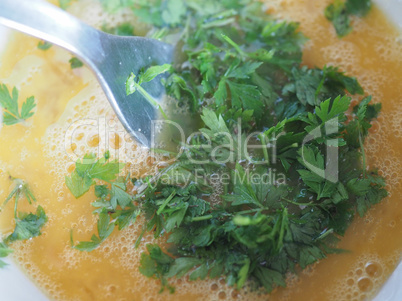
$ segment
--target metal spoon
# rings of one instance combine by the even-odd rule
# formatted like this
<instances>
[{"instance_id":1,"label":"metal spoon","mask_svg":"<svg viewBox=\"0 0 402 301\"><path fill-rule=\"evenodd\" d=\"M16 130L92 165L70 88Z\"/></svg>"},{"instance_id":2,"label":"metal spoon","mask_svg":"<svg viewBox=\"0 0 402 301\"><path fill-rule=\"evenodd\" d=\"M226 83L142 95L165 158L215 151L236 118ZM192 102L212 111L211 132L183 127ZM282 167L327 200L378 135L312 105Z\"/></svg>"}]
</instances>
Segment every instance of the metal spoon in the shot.
<instances>
[{"instance_id":1,"label":"metal spoon","mask_svg":"<svg viewBox=\"0 0 402 301\"><path fill-rule=\"evenodd\" d=\"M147 147L151 147L153 121L158 119L158 109L137 92L126 97L125 82L130 73L138 74L139 69L172 62L173 58L174 47L156 40L140 37L123 37L107 34L91 27L59 8L42 0L0 0L0 24L1 24L57 45L71 52L82 60L93 71L101 85L110 103L124 127L137 141ZM165 89L160 80L156 79L143 85L144 89L159 103L163 101L165 93Z\"/></svg>"}]
</instances>

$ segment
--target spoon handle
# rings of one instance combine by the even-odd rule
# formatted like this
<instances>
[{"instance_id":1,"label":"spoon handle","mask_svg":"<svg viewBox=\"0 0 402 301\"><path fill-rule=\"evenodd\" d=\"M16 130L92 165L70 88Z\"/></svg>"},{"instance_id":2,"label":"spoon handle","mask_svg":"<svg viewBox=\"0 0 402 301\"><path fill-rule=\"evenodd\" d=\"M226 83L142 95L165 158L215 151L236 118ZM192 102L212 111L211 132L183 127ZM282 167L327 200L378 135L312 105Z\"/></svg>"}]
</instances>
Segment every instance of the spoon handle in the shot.
<instances>
[{"instance_id":1,"label":"spoon handle","mask_svg":"<svg viewBox=\"0 0 402 301\"><path fill-rule=\"evenodd\" d=\"M103 33L93 28L59 8L43 0L0 0L0 24L44 40L67 49L91 65L92 62L104 57L101 41L101 37Z\"/></svg>"}]
</instances>

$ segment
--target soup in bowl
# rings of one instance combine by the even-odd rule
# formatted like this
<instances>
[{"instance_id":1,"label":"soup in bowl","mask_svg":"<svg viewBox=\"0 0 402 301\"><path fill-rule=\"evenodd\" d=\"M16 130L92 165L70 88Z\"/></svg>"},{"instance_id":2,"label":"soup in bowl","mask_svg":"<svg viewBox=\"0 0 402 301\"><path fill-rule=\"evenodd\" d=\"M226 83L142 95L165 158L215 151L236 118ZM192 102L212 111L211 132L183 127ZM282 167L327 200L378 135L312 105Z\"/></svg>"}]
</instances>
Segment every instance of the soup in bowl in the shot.
<instances>
[{"instance_id":1,"label":"soup in bowl","mask_svg":"<svg viewBox=\"0 0 402 301\"><path fill-rule=\"evenodd\" d=\"M31 109L34 114L19 124L3 126L0 132L0 198L5 200L13 189L14 178L23 179L19 184L33 192L38 204L45 209L47 223L40 229L41 235L28 240L12 242L12 263L0 270L0 283L5 300L106 300L112 298L118 300L187 300L191 298L199 300L247 300L251 298L280 300L398 300L402 295L398 284L402 279L400 268L393 272L401 259L402 241L398 230L402 221L402 208L398 203L401 190L401 152L398 143L401 136L400 79L402 75L402 37L397 28L402 10L402 5L397 1L379 1L364 18L352 17L353 31L344 37L338 37L332 25L324 16L324 11L331 1L266 1L266 11L277 18L300 23L300 31L310 39L304 43L302 64L309 67L337 66L348 75L356 77L367 95L372 95L374 103L382 103L382 109L378 119L374 120L364 147L367 170L378 168L379 175L385 178L388 197L370 209L361 217L356 216L336 247L347 252L331 254L301 270L286 275L286 287L277 287L268 295L251 287L239 289L226 283L225 277L191 281L186 278L169 280L171 286L176 288L174 293L169 293L169 287L160 293L160 279L149 279L138 270L149 245L162 242L151 233L142 233L144 218L140 216L121 231L116 230L103 241L92 203L96 200L94 191L83 194L73 191L66 182L78 168L76 162L89 153L95 153L101 159L104 153L126 164L122 175L137 179L166 168L164 154L152 153L131 140L117 119L92 73L70 54L54 46L49 47L36 39L0 28L4 47L0 63L0 82L11 90L14 86L18 89L20 102L34 95L37 106ZM73 1L67 10L93 26L116 33L118 28L131 32L143 33L150 29L136 20L129 9L115 10L111 2ZM3 234L14 232L14 207L11 202L2 208L0 223ZM78 241L89 241L94 232L103 243L96 245L91 252L80 250ZM17 209L22 212L35 212L27 201L20 201ZM124 185L134 196L140 187L133 182ZM352 97L352 105L358 105L359 97ZM310 204L303 203L303 209Z\"/></svg>"}]
</instances>

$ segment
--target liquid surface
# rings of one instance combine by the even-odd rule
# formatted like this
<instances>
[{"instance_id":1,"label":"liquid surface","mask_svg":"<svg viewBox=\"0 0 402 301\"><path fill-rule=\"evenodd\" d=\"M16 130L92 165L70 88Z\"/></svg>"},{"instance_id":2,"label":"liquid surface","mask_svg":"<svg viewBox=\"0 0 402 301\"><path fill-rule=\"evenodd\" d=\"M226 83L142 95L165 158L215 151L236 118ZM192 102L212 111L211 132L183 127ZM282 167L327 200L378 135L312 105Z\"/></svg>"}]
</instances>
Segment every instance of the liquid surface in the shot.
<instances>
[{"instance_id":1,"label":"liquid surface","mask_svg":"<svg viewBox=\"0 0 402 301\"><path fill-rule=\"evenodd\" d=\"M364 218L356 218L338 247L350 250L348 254L332 255L297 275L288 277L288 288L275 290L270 296L259 296L246 290L238 291L226 286L223 279L189 282L184 279L175 281L176 292L173 296L167 293L158 294L160 284L141 275L138 270L139 259L146 243L154 241L150 236L144 238L139 249L135 250L133 246L138 236L142 221L122 232L117 231L98 249L90 253L83 253L70 248L70 229L74 230L74 240L88 240L95 231L96 217L92 214L93 208L90 203L96 198L90 193L76 200L64 185L64 177L72 171L75 160L88 152L100 154L109 149L112 156L124 162L129 162L127 169L135 177L158 168L157 161L127 137L92 74L85 68L71 70L68 61L71 55L55 47L45 51L37 50L37 40L19 34L15 35L0 62L0 82L20 90L20 101L34 94L38 104L37 112L27 125L4 126L0 132L0 201L5 199L11 190L9 175L26 180L30 185L40 205L44 207L49 219L42 236L23 243L15 243L14 259L44 291L53 300L183 300L246 300L252 299L271 300L364 300L373 296L401 259L402 241L399 230L402 226L402 208L400 200L402 194L401 167L402 150L398 144L402 136L400 97L402 90L399 80L402 76L402 39L378 9L373 9L365 20L354 19L354 32L342 40L337 38L333 29L323 16L323 10L330 1L269 1L268 12L301 23L301 29L310 39L305 48L304 63L310 66L334 65L359 79L367 94L372 94L375 102L382 102L383 108L380 118L375 122L366 144L368 163L379 168L381 174L386 177L390 196L384 201L370 210ZM113 17L105 15L99 6L90 1L83 1L78 5L73 5L70 11L93 25L100 27L106 18L113 25L131 18L127 11ZM13 230L12 206L7 206L0 216L0 227L5 234ZM33 207L21 203L20 211L33 211Z\"/></svg>"}]
</instances>

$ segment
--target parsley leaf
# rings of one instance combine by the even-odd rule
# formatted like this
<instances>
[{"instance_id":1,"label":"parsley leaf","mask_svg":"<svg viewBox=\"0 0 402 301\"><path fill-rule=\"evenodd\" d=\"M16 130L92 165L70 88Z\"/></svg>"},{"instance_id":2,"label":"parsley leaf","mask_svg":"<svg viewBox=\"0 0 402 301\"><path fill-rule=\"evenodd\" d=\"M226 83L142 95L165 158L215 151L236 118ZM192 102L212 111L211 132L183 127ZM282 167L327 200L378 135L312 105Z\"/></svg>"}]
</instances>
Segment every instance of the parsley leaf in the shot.
<instances>
[{"instance_id":1,"label":"parsley leaf","mask_svg":"<svg viewBox=\"0 0 402 301\"><path fill-rule=\"evenodd\" d=\"M163 64L165 65L153 66L148 68L145 72L140 74L139 76L138 83L140 85L143 83L152 81L153 79L159 75L169 71L170 70L172 66L169 64Z\"/></svg>"},{"instance_id":2,"label":"parsley leaf","mask_svg":"<svg viewBox=\"0 0 402 301\"><path fill-rule=\"evenodd\" d=\"M14 87L11 95L5 84L0 84L0 107L4 107L3 120L4 125L12 125L26 121L28 119L34 115L33 109L37 106L36 105L34 97L32 96L26 99L21 108L21 112L19 111L18 98L18 90Z\"/></svg>"},{"instance_id":3,"label":"parsley leaf","mask_svg":"<svg viewBox=\"0 0 402 301\"><path fill-rule=\"evenodd\" d=\"M95 179L96 179L108 182L115 180L118 174L124 166L116 161L109 161L109 153L106 153L104 157L98 160L97 161L94 154L85 155L82 161L78 160L76 163L76 168L70 177L66 176L65 180L67 186L73 195L77 198L81 197L84 194L95 184Z\"/></svg>"},{"instance_id":4,"label":"parsley leaf","mask_svg":"<svg viewBox=\"0 0 402 301\"><path fill-rule=\"evenodd\" d=\"M3 209L12 198L14 198L15 205L14 206L14 217L17 218L17 211L18 203L21 197L25 196L29 204L33 204L32 203L37 201L30 188L28 184L24 181L20 179L14 178L10 176L10 179L14 181L13 182L14 187L2 205L0 209Z\"/></svg>"},{"instance_id":5,"label":"parsley leaf","mask_svg":"<svg viewBox=\"0 0 402 301\"><path fill-rule=\"evenodd\" d=\"M356 200L357 204L357 211L360 216L365 216L364 215L371 206L380 202L384 198L388 195L387 191L384 189L385 185L385 181L374 173L374 174L368 176L364 179L358 179L356 178L351 180L347 183L347 187L353 194L357 196Z\"/></svg>"},{"instance_id":6,"label":"parsley leaf","mask_svg":"<svg viewBox=\"0 0 402 301\"><path fill-rule=\"evenodd\" d=\"M15 227L14 232L7 237L4 241L4 245L1 247L7 246L11 243L18 240L25 240L41 235L41 229L47 221L48 219L43 208L40 206L37 207L36 214L30 213L25 213L17 212L19 201L24 195L29 204L32 204L32 202L36 202L36 199L29 187L29 185L23 180L14 178L10 176L10 179L13 180L14 187L11 192L2 205L1 209L12 199L14 198L14 213ZM3 250L2 252L0 247L0 253L3 252L4 254L11 251Z\"/></svg>"},{"instance_id":7,"label":"parsley leaf","mask_svg":"<svg viewBox=\"0 0 402 301\"><path fill-rule=\"evenodd\" d=\"M304 106L308 104L312 106L320 105L321 102L329 98L335 98L341 95L342 97L345 93L345 90L352 94L363 94L363 90L356 78L348 76L341 72L339 72L337 68L325 66L323 69L310 69L304 66L299 69L295 68L292 69L292 73L294 82L287 83L283 89L284 94L295 93L298 99Z\"/></svg>"},{"instance_id":8,"label":"parsley leaf","mask_svg":"<svg viewBox=\"0 0 402 301\"><path fill-rule=\"evenodd\" d=\"M6 243L13 242L19 240L25 240L41 235L41 230L44 225L48 219L43 208L41 206L37 206L36 214L31 213L27 214L28 213L20 213L18 218L16 220L16 225L13 233L6 238Z\"/></svg>"},{"instance_id":9,"label":"parsley leaf","mask_svg":"<svg viewBox=\"0 0 402 301\"><path fill-rule=\"evenodd\" d=\"M317 200L318 200L332 196L336 188L335 184L330 182L325 179L325 173L324 158L318 149L311 147L303 146L298 152L299 156L298 159L301 164L305 166L309 170L297 170L306 185L311 189L311 191L317 194Z\"/></svg>"},{"instance_id":10,"label":"parsley leaf","mask_svg":"<svg viewBox=\"0 0 402 301\"><path fill-rule=\"evenodd\" d=\"M107 33L122 36L133 36L134 34L134 27L132 24L128 23L124 23L114 27L107 27L106 25L102 26L102 31L106 32Z\"/></svg>"},{"instance_id":11,"label":"parsley leaf","mask_svg":"<svg viewBox=\"0 0 402 301\"><path fill-rule=\"evenodd\" d=\"M340 0L335 0L335 2L329 5L325 10L325 16L333 25L335 29L338 36L339 37L343 37L349 34L352 30L352 28L350 24L350 20L349 15L346 8L345 3Z\"/></svg>"},{"instance_id":12,"label":"parsley leaf","mask_svg":"<svg viewBox=\"0 0 402 301\"><path fill-rule=\"evenodd\" d=\"M322 123L325 123L338 116L344 113L348 110L350 103L350 98L345 96L341 97L339 96L333 100L329 99L321 103L319 107L316 107L316 115L320 118Z\"/></svg>"},{"instance_id":13,"label":"parsley leaf","mask_svg":"<svg viewBox=\"0 0 402 301\"><path fill-rule=\"evenodd\" d=\"M136 80L137 76L133 74L127 79L126 84L126 94L128 95L132 94L138 90L142 95L143 93L142 89L140 84L151 81L159 75L164 73L170 70L172 65L168 64L164 64L164 65L153 66L148 68L145 72L139 74L138 79L137 78Z\"/></svg>"},{"instance_id":14,"label":"parsley leaf","mask_svg":"<svg viewBox=\"0 0 402 301\"><path fill-rule=\"evenodd\" d=\"M130 204L132 200L132 196L125 192L126 188L126 186L122 183L112 183L111 196L111 200L112 204L117 204L123 208L124 208Z\"/></svg>"},{"instance_id":15,"label":"parsley leaf","mask_svg":"<svg viewBox=\"0 0 402 301\"><path fill-rule=\"evenodd\" d=\"M129 95L134 93L137 91L151 104L155 107L158 108L164 118L167 119L167 117L162 108L157 102L141 85L142 84L151 81L160 75L167 72L171 69L171 64L165 64L163 65L153 66L148 68L146 71L139 74L138 77L132 73L127 79L125 84L126 86L126 94Z\"/></svg>"},{"instance_id":16,"label":"parsley leaf","mask_svg":"<svg viewBox=\"0 0 402 301\"><path fill-rule=\"evenodd\" d=\"M77 58L76 57L72 57L69 61L71 69L74 69L79 68L84 66L83 62Z\"/></svg>"},{"instance_id":17,"label":"parsley leaf","mask_svg":"<svg viewBox=\"0 0 402 301\"><path fill-rule=\"evenodd\" d=\"M45 51L49 49L53 46L53 44L46 41L39 41L37 46L38 48L39 49Z\"/></svg>"},{"instance_id":18,"label":"parsley leaf","mask_svg":"<svg viewBox=\"0 0 402 301\"><path fill-rule=\"evenodd\" d=\"M4 242L0 242L0 258L4 258L8 256L9 254L13 253L13 250L8 247ZM4 262L4 261L0 259L0 269L5 267L8 264Z\"/></svg>"},{"instance_id":19,"label":"parsley leaf","mask_svg":"<svg viewBox=\"0 0 402 301\"><path fill-rule=\"evenodd\" d=\"M266 268L260 267L258 267L255 272L254 272L258 280L261 284L266 290L267 291L272 291L274 283L282 286L286 286L285 281L282 274L274 270Z\"/></svg>"},{"instance_id":20,"label":"parsley leaf","mask_svg":"<svg viewBox=\"0 0 402 301\"><path fill-rule=\"evenodd\" d=\"M255 191L251 185L248 181L247 176L245 171L241 165L237 164L234 173L233 180L236 184L233 191L233 195L224 196L224 199L232 202L232 206L245 205L253 205L259 207L263 207L263 206L258 199Z\"/></svg>"},{"instance_id":21,"label":"parsley leaf","mask_svg":"<svg viewBox=\"0 0 402 301\"><path fill-rule=\"evenodd\" d=\"M74 196L74 197L78 198L85 194L90 188L91 186L95 184L95 183L91 178L87 177L81 177L77 172L73 172L71 176L71 177L66 176L65 180L66 184L70 191Z\"/></svg>"},{"instance_id":22,"label":"parsley leaf","mask_svg":"<svg viewBox=\"0 0 402 301\"><path fill-rule=\"evenodd\" d=\"M98 247L106 238L110 236L114 229L114 223L110 223L110 218L108 213L106 209L105 209L99 214L99 218L97 224L98 236L94 235L93 234L90 241L81 241L77 244L76 245L72 245L74 249L75 249L88 252L92 251ZM73 243L73 240L71 236L71 240Z\"/></svg>"},{"instance_id":23,"label":"parsley leaf","mask_svg":"<svg viewBox=\"0 0 402 301\"><path fill-rule=\"evenodd\" d=\"M366 16L369 12L372 6L372 1L370 0L347 0L345 3L347 11L351 14L357 16L362 17Z\"/></svg>"},{"instance_id":24,"label":"parsley leaf","mask_svg":"<svg viewBox=\"0 0 402 301\"><path fill-rule=\"evenodd\" d=\"M186 274L192 269L202 263L202 260L197 258L189 257L182 257L175 259L171 266L167 275L165 276L170 277L177 276L175 277L180 278L182 277Z\"/></svg>"},{"instance_id":25,"label":"parsley leaf","mask_svg":"<svg viewBox=\"0 0 402 301\"><path fill-rule=\"evenodd\" d=\"M352 31L352 27L350 23L350 16L355 15L361 17L365 16L370 10L372 5L371 0L346 0L344 3L340 0L335 0L335 2L326 7L325 11L325 15L328 20L333 23L335 29L338 37L343 37L347 35Z\"/></svg>"},{"instance_id":26,"label":"parsley leaf","mask_svg":"<svg viewBox=\"0 0 402 301\"><path fill-rule=\"evenodd\" d=\"M123 210L116 210L112 215L112 217L116 220L115 223L118 227L119 231L125 228L132 223L134 223L141 212L140 210L133 206L131 209L131 207L127 209Z\"/></svg>"},{"instance_id":27,"label":"parsley leaf","mask_svg":"<svg viewBox=\"0 0 402 301\"><path fill-rule=\"evenodd\" d=\"M321 81L321 74L316 72L316 71L311 69L307 69L307 67L303 67L303 68L299 70L295 68L292 70L295 80L295 84L296 94L301 103L304 105L308 104L313 105L317 105L316 96L316 91Z\"/></svg>"},{"instance_id":28,"label":"parsley leaf","mask_svg":"<svg viewBox=\"0 0 402 301\"><path fill-rule=\"evenodd\" d=\"M204 108L201 117L204 122L204 123L207 128L200 129L202 130L200 131L211 138L218 139L219 139L217 135L224 135L227 137L226 133L230 135L230 133L225 122L221 116L218 117L212 110Z\"/></svg>"},{"instance_id":29,"label":"parsley leaf","mask_svg":"<svg viewBox=\"0 0 402 301\"><path fill-rule=\"evenodd\" d=\"M149 253L150 254L142 253L140 263L141 265L139 269L142 274L148 277L154 277L161 280L162 284L161 293L166 286L172 294L174 292L174 288L169 285L166 280L165 275L169 270L170 266L174 260L174 259L167 255L168 254L163 253L159 246L150 244L146 245Z\"/></svg>"}]
</instances>

